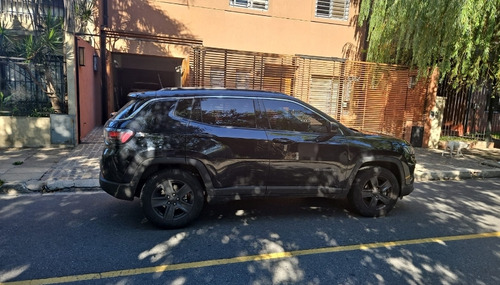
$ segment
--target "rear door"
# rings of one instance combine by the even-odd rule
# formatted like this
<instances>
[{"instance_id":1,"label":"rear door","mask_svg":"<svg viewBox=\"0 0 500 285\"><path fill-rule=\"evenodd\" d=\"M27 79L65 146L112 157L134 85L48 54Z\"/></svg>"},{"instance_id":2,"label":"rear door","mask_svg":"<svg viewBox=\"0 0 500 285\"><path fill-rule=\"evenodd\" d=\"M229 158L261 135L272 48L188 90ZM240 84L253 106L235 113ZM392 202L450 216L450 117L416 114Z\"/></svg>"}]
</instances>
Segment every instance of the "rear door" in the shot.
<instances>
[{"instance_id":1,"label":"rear door","mask_svg":"<svg viewBox=\"0 0 500 285\"><path fill-rule=\"evenodd\" d=\"M277 99L264 99L263 104L268 122L267 136L272 146L270 150L270 169L267 183L269 195L280 195L284 194L310 196L323 196L332 195L340 191L341 186L347 177L346 167L348 163L348 150L344 137L340 131L334 134L329 132L330 121L305 105L293 101Z\"/></svg>"},{"instance_id":2,"label":"rear door","mask_svg":"<svg viewBox=\"0 0 500 285\"><path fill-rule=\"evenodd\" d=\"M205 98L197 98L193 100L189 126L190 132L187 136L186 148L188 157L201 161L207 168L212 178L212 182L218 195L236 198L240 196L259 196L265 194L265 184L266 176L269 165L268 150L269 146L265 130L257 127L257 121L255 100L248 98L228 98L209 97Z\"/></svg>"}]
</instances>

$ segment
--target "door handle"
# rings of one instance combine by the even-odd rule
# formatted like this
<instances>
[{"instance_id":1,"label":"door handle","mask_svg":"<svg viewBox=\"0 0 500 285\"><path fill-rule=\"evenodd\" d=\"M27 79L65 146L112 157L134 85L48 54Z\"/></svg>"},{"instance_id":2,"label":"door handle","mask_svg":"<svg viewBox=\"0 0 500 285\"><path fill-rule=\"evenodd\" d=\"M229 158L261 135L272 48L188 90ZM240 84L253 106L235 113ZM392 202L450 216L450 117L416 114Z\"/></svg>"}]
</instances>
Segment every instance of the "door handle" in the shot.
<instances>
[{"instance_id":1,"label":"door handle","mask_svg":"<svg viewBox=\"0 0 500 285\"><path fill-rule=\"evenodd\" d=\"M292 140L287 138L276 138L272 140L274 143L287 144L291 144L296 142Z\"/></svg>"},{"instance_id":2,"label":"door handle","mask_svg":"<svg viewBox=\"0 0 500 285\"><path fill-rule=\"evenodd\" d=\"M218 137L212 134L206 133L202 133L200 134L194 134L193 137L200 138L216 138Z\"/></svg>"}]
</instances>

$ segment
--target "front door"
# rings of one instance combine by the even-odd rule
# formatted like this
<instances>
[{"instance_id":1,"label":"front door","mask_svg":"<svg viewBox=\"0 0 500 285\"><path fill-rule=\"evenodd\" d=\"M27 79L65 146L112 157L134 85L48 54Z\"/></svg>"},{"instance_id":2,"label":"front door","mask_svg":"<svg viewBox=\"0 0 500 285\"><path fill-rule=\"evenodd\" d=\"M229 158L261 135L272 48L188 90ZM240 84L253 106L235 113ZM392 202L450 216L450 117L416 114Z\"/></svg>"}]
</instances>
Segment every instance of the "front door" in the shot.
<instances>
[{"instance_id":1,"label":"front door","mask_svg":"<svg viewBox=\"0 0 500 285\"><path fill-rule=\"evenodd\" d=\"M348 150L343 135L339 132L334 134L329 132L330 121L318 113L296 102L284 100L277 100L265 99L263 103L269 123L267 135L272 146L270 152L270 170L267 182L269 195L291 194L301 196L325 196L336 193L347 177L345 168L348 163Z\"/></svg>"}]
</instances>

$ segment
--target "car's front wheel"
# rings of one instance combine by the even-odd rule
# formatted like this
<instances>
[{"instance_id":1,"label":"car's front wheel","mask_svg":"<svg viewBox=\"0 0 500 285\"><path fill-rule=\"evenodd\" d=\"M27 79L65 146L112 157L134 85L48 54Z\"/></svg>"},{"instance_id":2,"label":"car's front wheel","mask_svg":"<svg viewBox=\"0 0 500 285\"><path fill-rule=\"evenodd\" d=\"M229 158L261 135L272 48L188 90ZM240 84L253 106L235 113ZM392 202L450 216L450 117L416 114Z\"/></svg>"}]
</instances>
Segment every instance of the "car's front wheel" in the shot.
<instances>
[{"instance_id":1,"label":"car's front wheel","mask_svg":"<svg viewBox=\"0 0 500 285\"><path fill-rule=\"evenodd\" d=\"M198 217L204 205L204 198L202 189L198 180L191 174L185 171L175 169L171 169L154 174L144 185L141 194L141 203L144 214L152 223L160 227L167 228L178 228L186 226Z\"/></svg>"},{"instance_id":2,"label":"car's front wheel","mask_svg":"<svg viewBox=\"0 0 500 285\"><path fill-rule=\"evenodd\" d=\"M387 169L380 167L371 167L360 170L357 175L348 196L349 201L352 207L363 216L376 217L386 215L395 205L399 196L400 189L398 181L392 172Z\"/></svg>"}]
</instances>

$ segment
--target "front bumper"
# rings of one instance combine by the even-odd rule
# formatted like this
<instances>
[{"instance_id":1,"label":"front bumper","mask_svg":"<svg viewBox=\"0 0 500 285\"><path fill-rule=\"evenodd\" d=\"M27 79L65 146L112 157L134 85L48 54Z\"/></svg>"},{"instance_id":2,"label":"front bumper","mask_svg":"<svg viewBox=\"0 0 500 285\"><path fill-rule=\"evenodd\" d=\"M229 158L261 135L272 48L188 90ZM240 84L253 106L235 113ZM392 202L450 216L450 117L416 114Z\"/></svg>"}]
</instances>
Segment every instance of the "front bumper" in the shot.
<instances>
[{"instance_id":1,"label":"front bumper","mask_svg":"<svg viewBox=\"0 0 500 285\"><path fill-rule=\"evenodd\" d=\"M413 192L414 188L413 182L412 184L407 185L403 185L403 186L401 190L401 194L400 196L402 197L408 195Z\"/></svg>"}]
</instances>

